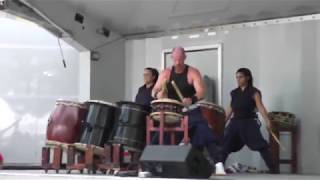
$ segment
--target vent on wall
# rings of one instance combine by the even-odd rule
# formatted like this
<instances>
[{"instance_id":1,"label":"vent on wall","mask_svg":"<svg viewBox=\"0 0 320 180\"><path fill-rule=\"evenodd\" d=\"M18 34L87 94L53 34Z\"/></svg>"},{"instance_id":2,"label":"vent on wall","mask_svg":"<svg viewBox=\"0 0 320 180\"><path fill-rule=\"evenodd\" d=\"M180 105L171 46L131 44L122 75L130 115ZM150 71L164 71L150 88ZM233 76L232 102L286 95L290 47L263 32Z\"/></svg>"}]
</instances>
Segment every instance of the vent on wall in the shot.
<instances>
[{"instance_id":1,"label":"vent on wall","mask_svg":"<svg viewBox=\"0 0 320 180\"><path fill-rule=\"evenodd\" d=\"M90 53L90 57L92 61L99 61L101 57L100 53L97 51L91 51Z\"/></svg>"},{"instance_id":2,"label":"vent on wall","mask_svg":"<svg viewBox=\"0 0 320 180\"><path fill-rule=\"evenodd\" d=\"M82 14L78 13L76 13L74 19L75 21L81 24L83 24L84 18L84 16Z\"/></svg>"}]
</instances>

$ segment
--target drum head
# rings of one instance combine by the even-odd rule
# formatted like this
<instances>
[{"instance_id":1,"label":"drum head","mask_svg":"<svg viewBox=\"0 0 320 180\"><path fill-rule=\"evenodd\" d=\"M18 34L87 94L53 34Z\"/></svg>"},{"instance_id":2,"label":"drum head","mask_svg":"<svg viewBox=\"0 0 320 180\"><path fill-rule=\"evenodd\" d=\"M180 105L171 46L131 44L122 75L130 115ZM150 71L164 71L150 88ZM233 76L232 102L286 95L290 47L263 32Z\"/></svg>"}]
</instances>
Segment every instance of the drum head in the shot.
<instances>
[{"instance_id":1,"label":"drum head","mask_svg":"<svg viewBox=\"0 0 320 180\"><path fill-rule=\"evenodd\" d=\"M135 111L140 111L145 113L149 113L151 111L151 107L146 105L142 105L134 102L126 101L120 101L115 103L119 106L120 109L127 109Z\"/></svg>"},{"instance_id":2,"label":"drum head","mask_svg":"<svg viewBox=\"0 0 320 180\"><path fill-rule=\"evenodd\" d=\"M168 103L175 104L179 106L182 106L183 108L183 104L180 102L176 100L172 99L164 98L165 99L160 99L151 101L151 105L153 105L159 103Z\"/></svg>"},{"instance_id":3,"label":"drum head","mask_svg":"<svg viewBox=\"0 0 320 180\"><path fill-rule=\"evenodd\" d=\"M181 114L176 113L172 112L164 112L165 119L165 123L171 124L174 123L180 122L182 117L184 116ZM155 120L158 121L160 121L160 112L154 112L150 114L150 117Z\"/></svg>"},{"instance_id":4,"label":"drum head","mask_svg":"<svg viewBox=\"0 0 320 180\"><path fill-rule=\"evenodd\" d=\"M63 100L56 100L56 105L60 105L71 106L80 108L85 109L86 109L86 107L84 103L77 102L73 101Z\"/></svg>"},{"instance_id":5,"label":"drum head","mask_svg":"<svg viewBox=\"0 0 320 180\"><path fill-rule=\"evenodd\" d=\"M205 107L211 109L213 109L219 112L224 114L225 112L225 110L220 106L216 104L210 102L204 101L201 101L197 102L197 106L198 105L202 107Z\"/></svg>"},{"instance_id":6,"label":"drum head","mask_svg":"<svg viewBox=\"0 0 320 180\"><path fill-rule=\"evenodd\" d=\"M98 104L110 106L117 107L116 104L108 102L97 100L89 100L85 102L87 103L91 104L89 103Z\"/></svg>"}]
</instances>

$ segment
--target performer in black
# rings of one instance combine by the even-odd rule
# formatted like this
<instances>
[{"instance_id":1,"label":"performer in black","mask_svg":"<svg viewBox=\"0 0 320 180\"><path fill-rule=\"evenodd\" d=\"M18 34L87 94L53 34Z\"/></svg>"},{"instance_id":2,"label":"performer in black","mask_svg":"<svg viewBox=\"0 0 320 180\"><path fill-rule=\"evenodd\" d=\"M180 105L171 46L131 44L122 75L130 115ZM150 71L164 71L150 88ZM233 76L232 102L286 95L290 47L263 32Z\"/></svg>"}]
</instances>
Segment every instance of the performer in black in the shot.
<instances>
[{"instance_id":1,"label":"performer in black","mask_svg":"<svg viewBox=\"0 0 320 180\"><path fill-rule=\"evenodd\" d=\"M261 122L259 120L257 114L257 109L264 119L266 123L268 130L272 130L272 126L270 121L268 117L268 113L262 101L261 95L261 91L253 86L253 78L250 70L246 68L241 68L236 72L236 76L238 87L231 92L231 102L230 107L227 108L226 113L226 121L229 121L229 123L225 130L225 134L223 144L223 161L224 163L230 153L239 151L245 144L252 150L259 151L271 173L276 173L273 162L272 161L271 154L268 142L264 139L260 131Z\"/></svg>"},{"instance_id":2,"label":"performer in black","mask_svg":"<svg viewBox=\"0 0 320 180\"><path fill-rule=\"evenodd\" d=\"M153 88L158 78L159 73L158 72L156 69L149 67L148 67L144 69L144 75L143 73L144 81L144 85L140 87L136 96L135 101L136 103L148 106L150 106L151 101L154 100L154 99L151 94Z\"/></svg>"}]
</instances>

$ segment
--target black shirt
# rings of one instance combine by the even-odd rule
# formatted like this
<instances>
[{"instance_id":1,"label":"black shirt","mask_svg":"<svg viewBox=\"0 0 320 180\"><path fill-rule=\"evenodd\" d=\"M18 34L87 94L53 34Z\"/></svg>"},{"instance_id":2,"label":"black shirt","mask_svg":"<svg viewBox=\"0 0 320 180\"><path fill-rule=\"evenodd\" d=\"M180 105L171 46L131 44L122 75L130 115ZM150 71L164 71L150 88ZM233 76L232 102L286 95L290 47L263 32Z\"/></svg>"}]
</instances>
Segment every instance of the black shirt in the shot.
<instances>
[{"instance_id":1,"label":"black shirt","mask_svg":"<svg viewBox=\"0 0 320 180\"><path fill-rule=\"evenodd\" d=\"M167 85L168 93L168 98L173 99L180 101L180 99L176 92L171 83L172 79L176 83L184 98L190 98L196 94L196 92L194 86L189 84L187 76L189 67L190 66L186 65L184 71L181 73L176 73L173 65L170 76L170 79Z\"/></svg>"},{"instance_id":2,"label":"black shirt","mask_svg":"<svg viewBox=\"0 0 320 180\"><path fill-rule=\"evenodd\" d=\"M240 118L244 119L251 118L255 118L257 117L256 104L254 98L255 93L257 93L258 92L261 96L261 93L257 88L253 87L246 87L243 91L240 87L231 91L231 107L234 113L234 118Z\"/></svg>"},{"instance_id":3,"label":"black shirt","mask_svg":"<svg viewBox=\"0 0 320 180\"><path fill-rule=\"evenodd\" d=\"M154 85L150 86L152 87L147 88L146 85L144 85L140 87L136 96L135 101L137 103L143 105L150 106L151 101L154 100L154 99L151 94L152 90Z\"/></svg>"}]
</instances>

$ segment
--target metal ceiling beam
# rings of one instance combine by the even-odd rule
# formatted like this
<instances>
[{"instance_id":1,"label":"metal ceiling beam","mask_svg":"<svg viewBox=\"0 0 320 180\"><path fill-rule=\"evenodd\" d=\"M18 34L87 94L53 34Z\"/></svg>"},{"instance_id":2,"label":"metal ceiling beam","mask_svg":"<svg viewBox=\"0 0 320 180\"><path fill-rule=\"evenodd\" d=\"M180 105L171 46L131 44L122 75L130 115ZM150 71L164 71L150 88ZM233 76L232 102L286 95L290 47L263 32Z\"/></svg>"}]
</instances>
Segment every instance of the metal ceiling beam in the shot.
<instances>
[{"instance_id":1,"label":"metal ceiling beam","mask_svg":"<svg viewBox=\"0 0 320 180\"><path fill-rule=\"evenodd\" d=\"M41 12L25 0L1 0L0 3L0 10L2 10L5 12L24 18L33 22L34 22L42 27L47 30L54 35L60 38L65 37L71 37L71 33L61 28L50 19L42 12Z\"/></svg>"}]
</instances>

